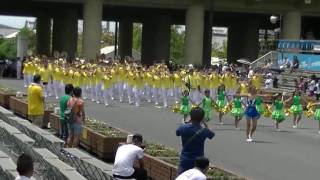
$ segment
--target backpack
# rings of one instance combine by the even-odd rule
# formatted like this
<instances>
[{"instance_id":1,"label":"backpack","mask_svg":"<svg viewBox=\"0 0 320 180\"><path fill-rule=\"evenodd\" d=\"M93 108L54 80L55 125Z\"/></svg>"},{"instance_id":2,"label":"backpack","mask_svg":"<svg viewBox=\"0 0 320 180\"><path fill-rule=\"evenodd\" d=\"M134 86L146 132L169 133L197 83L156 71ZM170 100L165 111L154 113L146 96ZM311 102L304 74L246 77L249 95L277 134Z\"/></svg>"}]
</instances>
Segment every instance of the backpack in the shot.
<instances>
[{"instance_id":1,"label":"backpack","mask_svg":"<svg viewBox=\"0 0 320 180\"><path fill-rule=\"evenodd\" d=\"M64 119L67 123L71 124L74 123L74 113L73 109L75 106L77 102L77 100L75 100L75 101L71 107L67 107L64 112Z\"/></svg>"}]
</instances>

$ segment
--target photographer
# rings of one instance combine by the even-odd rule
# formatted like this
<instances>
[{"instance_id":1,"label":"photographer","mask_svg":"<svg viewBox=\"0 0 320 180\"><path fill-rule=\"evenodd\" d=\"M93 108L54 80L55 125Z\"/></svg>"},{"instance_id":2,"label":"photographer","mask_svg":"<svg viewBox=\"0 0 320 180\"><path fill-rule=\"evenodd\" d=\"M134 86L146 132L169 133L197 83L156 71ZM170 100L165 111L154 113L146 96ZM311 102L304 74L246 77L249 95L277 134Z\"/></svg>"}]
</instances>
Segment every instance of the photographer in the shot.
<instances>
[{"instance_id":1,"label":"photographer","mask_svg":"<svg viewBox=\"0 0 320 180\"><path fill-rule=\"evenodd\" d=\"M191 119L191 123L182 125L176 130L176 134L177 136L181 136L182 144L182 149L180 157L180 161L179 165L178 174L180 174L190 169L194 168L196 158L204 156L204 143L207 138L211 139L215 136L214 132L209 129L208 128L204 122L203 124L205 125L204 129L201 125L203 121L204 117L204 111L201 107L196 107L191 110L190 115Z\"/></svg>"},{"instance_id":2,"label":"photographer","mask_svg":"<svg viewBox=\"0 0 320 180\"><path fill-rule=\"evenodd\" d=\"M144 155L143 149L141 148L143 139L141 134L134 134L132 138L132 144L127 144L120 146L117 150L114 164L113 169L113 177L123 179L127 179L134 178L138 180L147 180L147 173L144 169L143 157ZM133 165L136 160L140 161L139 162L139 168L135 168Z\"/></svg>"}]
</instances>

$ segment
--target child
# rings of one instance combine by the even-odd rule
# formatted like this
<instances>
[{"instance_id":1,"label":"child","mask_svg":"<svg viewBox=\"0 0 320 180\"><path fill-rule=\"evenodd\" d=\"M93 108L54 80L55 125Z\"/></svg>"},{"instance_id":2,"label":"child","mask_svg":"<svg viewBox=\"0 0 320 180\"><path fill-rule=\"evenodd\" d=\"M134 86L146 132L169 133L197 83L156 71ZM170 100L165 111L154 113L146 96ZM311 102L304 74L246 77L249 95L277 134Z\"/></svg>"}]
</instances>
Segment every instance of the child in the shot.
<instances>
[{"instance_id":1,"label":"child","mask_svg":"<svg viewBox=\"0 0 320 180\"><path fill-rule=\"evenodd\" d=\"M189 92L186 90L184 90L182 94L183 95L181 99L181 104L180 111L182 115L183 113L183 122L181 123L187 123L187 118L190 112L190 101Z\"/></svg>"},{"instance_id":2,"label":"child","mask_svg":"<svg viewBox=\"0 0 320 180\"><path fill-rule=\"evenodd\" d=\"M254 133L256 129L257 125L257 121L260 117L260 115L256 108L256 101L255 103L256 95L256 90L254 87L250 87L250 90L249 90L247 102L245 106L246 106L245 114L247 119L247 125L246 130L247 142L253 142L252 136Z\"/></svg>"},{"instance_id":3,"label":"child","mask_svg":"<svg viewBox=\"0 0 320 180\"><path fill-rule=\"evenodd\" d=\"M284 106L283 100L283 96L280 95L282 94L278 94L275 99L273 106L274 106L274 109L272 113L272 119L276 121L276 127L277 131L280 131L279 124L285 120Z\"/></svg>"},{"instance_id":4,"label":"child","mask_svg":"<svg viewBox=\"0 0 320 180\"><path fill-rule=\"evenodd\" d=\"M237 94L234 96L233 105L233 109L231 111L232 116L234 116L235 120L235 128L239 130L238 125L240 121L242 118L244 111L242 105L241 98L240 100L240 96L241 95Z\"/></svg>"},{"instance_id":5,"label":"child","mask_svg":"<svg viewBox=\"0 0 320 180\"><path fill-rule=\"evenodd\" d=\"M317 107L316 108L314 115L314 119L319 122L319 129L318 134L320 134L320 102L312 104Z\"/></svg>"},{"instance_id":6,"label":"child","mask_svg":"<svg viewBox=\"0 0 320 180\"><path fill-rule=\"evenodd\" d=\"M204 120L205 122L203 123L206 123L210 121L212 117L212 109L213 101L210 95L210 90L208 89L206 90L205 91L205 95L203 99L201 104L203 109L205 113Z\"/></svg>"},{"instance_id":7,"label":"child","mask_svg":"<svg viewBox=\"0 0 320 180\"><path fill-rule=\"evenodd\" d=\"M216 104L218 108L219 114L219 124L223 125L221 124L223 124L222 120L223 114L224 116L223 109L226 105L225 99L227 98L226 95L225 91L225 87L224 85L220 85L218 88L218 92Z\"/></svg>"},{"instance_id":8,"label":"child","mask_svg":"<svg viewBox=\"0 0 320 180\"><path fill-rule=\"evenodd\" d=\"M297 89L289 99L284 102L287 102L293 100L292 104L290 108L290 110L294 117L293 118L293 128L297 128L300 121L302 117L303 107L302 109L301 101L303 101L303 100L300 96L300 91L298 90Z\"/></svg>"}]
</instances>

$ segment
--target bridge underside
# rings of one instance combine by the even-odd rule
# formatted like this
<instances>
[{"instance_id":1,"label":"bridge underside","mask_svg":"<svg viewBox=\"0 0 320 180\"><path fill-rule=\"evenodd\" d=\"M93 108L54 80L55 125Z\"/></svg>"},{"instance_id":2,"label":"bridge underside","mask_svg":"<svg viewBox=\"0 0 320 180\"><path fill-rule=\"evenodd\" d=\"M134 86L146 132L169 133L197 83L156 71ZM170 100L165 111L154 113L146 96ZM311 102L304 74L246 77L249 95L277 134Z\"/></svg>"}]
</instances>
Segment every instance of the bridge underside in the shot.
<instances>
[{"instance_id":1,"label":"bridge underside","mask_svg":"<svg viewBox=\"0 0 320 180\"><path fill-rule=\"evenodd\" d=\"M289 39L299 39L314 31L314 38L320 38L318 22L317 6L320 8L320 2L313 2L309 5L296 0L287 0L279 2L275 0L265 1L243 0L215 0L212 5L209 0L196 1L190 0L181 1L177 0L138 0L119 0L66 0L62 1L56 0L29 0L25 1L11 0L3 3L0 7L0 14L4 15L27 16L37 17L39 22L37 26L38 38L38 45L47 48L38 48L38 53L50 55L54 50L61 51L67 51L70 57L75 56L76 46L76 22L79 18L84 20L83 54L88 58L93 58L99 53L100 37L98 33L101 29L100 20L120 21L120 43L119 51L121 56L131 55L132 40L126 38L132 38L132 22L139 22L143 24L142 62L149 64L156 60L169 59L170 25L177 24L186 25L186 52L185 63L206 64L210 61L211 44L207 39L211 39L212 33L209 29L213 26L223 26L229 28L228 45L228 61L234 61L239 58L256 59L258 52L258 29L274 29L278 27L282 27L282 38ZM279 21L275 24L270 23L270 15L282 15L281 26ZM53 26L52 39L50 39L50 34L51 26ZM50 50L50 40L52 44L52 50ZM50 25L52 20L54 25ZM64 32L69 32L66 36ZM162 50L152 50L154 48Z\"/></svg>"}]
</instances>

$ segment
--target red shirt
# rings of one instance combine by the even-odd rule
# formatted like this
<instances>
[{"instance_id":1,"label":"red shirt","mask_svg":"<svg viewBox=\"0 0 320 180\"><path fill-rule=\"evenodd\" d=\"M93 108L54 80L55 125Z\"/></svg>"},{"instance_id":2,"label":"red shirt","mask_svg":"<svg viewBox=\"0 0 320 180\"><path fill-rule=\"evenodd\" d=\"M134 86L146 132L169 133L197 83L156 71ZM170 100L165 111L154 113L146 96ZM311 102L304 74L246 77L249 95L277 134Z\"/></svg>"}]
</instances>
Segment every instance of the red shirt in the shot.
<instances>
[{"instance_id":1,"label":"red shirt","mask_svg":"<svg viewBox=\"0 0 320 180\"><path fill-rule=\"evenodd\" d=\"M84 102L83 100L79 98L73 97L74 98L70 98L68 102L68 107L71 108L73 107L71 106L74 106L72 110L74 112L75 116L75 118L74 116L76 122L79 123L83 121L84 115L84 111L83 113L84 107ZM74 104L75 103L77 104Z\"/></svg>"}]
</instances>

